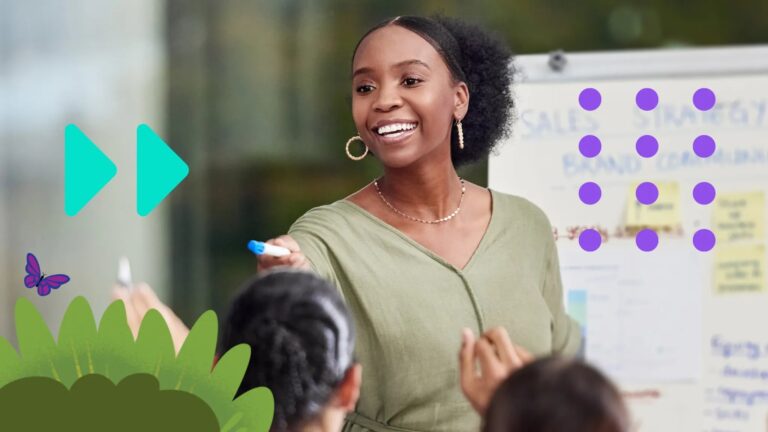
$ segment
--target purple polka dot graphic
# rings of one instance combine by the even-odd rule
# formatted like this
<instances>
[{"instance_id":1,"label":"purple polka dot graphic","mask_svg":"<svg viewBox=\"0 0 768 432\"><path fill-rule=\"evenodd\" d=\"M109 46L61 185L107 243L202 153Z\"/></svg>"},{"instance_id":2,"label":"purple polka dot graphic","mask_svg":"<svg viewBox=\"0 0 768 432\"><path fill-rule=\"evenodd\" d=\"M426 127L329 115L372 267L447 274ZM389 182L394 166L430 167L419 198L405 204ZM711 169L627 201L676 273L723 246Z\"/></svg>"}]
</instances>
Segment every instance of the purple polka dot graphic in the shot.
<instances>
[{"instance_id":1,"label":"purple polka dot graphic","mask_svg":"<svg viewBox=\"0 0 768 432\"><path fill-rule=\"evenodd\" d=\"M659 193L658 189L654 183L650 182L644 182L637 186L636 191L636 197L639 202L646 205L650 205L654 203L658 198Z\"/></svg>"},{"instance_id":2,"label":"purple polka dot graphic","mask_svg":"<svg viewBox=\"0 0 768 432\"><path fill-rule=\"evenodd\" d=\"M647 111L653 110L658 104L658 95L655 90L649 88L645 88L637 92L636 98L636 103L638 107L642 110Z\"/></svg>"},{"instance_id":3,"label":"purple polka dot graphic","mask_svg":"<svg viewBox=\"0 0 768 432\"><path fill-rule=\"evenodd\" d=\"M601 196L601 189L597 183L591 182L587 182L582 184L579 190L579 195L580 199L584 204L591 205L596 203L600 200Z\"/></svg>"},{"instance_id":4,"label":"purple polka dot graphic","mask_svg":"<svg viewBox=\"0 0 768 432\"><path fill-rule=\"evenodd\" d=\"M693 145L693 149L697 156L702 158L706 158L710 156L714 153L716 149L716 145L715 141L711 136L707 135L701 135L694 139Z\"/></svg>"},{"instance_id":5,"label":"purple polka dot graphic","mask_svg":"<svg viewBox=\"0 0 768 432\"><path fill-rule=\"evenodd\" d=\"M579 98L579 104L583 109L588 111L592 111L596 109L600 106L601 102L601 95L597 89L591 88L586 88L581 91Z\"/></svg>"},{"instance_id":6,"label":"purple polka dot graphic","mask_svg":"<svg viewBox=\"0 0 768 432\"><path fill-rule=\"evenodd\" d=\"M636 236L636 244L639 249L643 251L648 252L653 251L658 245L659 240L656 232L650 229L642 229Z\"/></svg>"},{"instance_id":7,"label":"purple polka dot graphic","mask_svg":"<svg viewBox=\"0 0 768 432\"><path fill-rule=\"evenodd\" d=\"M694 106L698 109L702 111L707 111L713 108L715 104L716 100L715 94L711 89L707 88L701 88L695 91L693 96L693 100Z\"/></svg>"},{"instance_id":8,"label":"purple polka dot graphic","mask_svg":"<svg viewBox=\"0 0 768 432\"><path fill-rule=\"evenodd\" d=\"M636 142L636 150L639 155L645 158L650 158L657 154L659 147L658 142L656 138L650 135L642 135Z\"/></svg>"},{"instance_id":9,"label":"purple polka dot graphic","mask_svg":"<svg viewBox=\"0 0 768 432\"><path fill-rule=\"evenodd\" d=\"M715 188L711 183L707 182L700 182L695 186L693 190L693 194L694 200L698 203L702 205L707 205L712 203L716 196L716 192Z\"/></svg>"},{"instance_id":10,"label":"purple polka dot graphic","mask_svg":"<svg viewBox=\"0 0 768 432\"><path fill-rule=\"evenodd\" d=\"M601 150L601 143L600 139L593 135L587 135L582 137L579 143L579 150L581 154L585 157L590 158L597 156Z\"/></svg>"},{"instance_id":11,"label":"purple polka dot graphic","mask_svg":"<svg viewBox=\"0 0 768 432\"><path fill-rule=\"evenodd\" d=\"M693 241L695 248L701 252L705 252L710 251L714 247L716 242L716 238L713 232L707 229L700 229L694 234Z\"/></svg>"},{"instance_id":12,"label":"purple polka dot graphic","mask_svg":"<svg viewBox=\"0 0 768 432\"><path fill-rule=\"evenodd\" d=\"M580 246L583 250L588 252L592 252L596 250L600 247L601 243L601 238L600 233L593 229L586 229L580 233L579 238L579 242Z\"/></svg>"}]
</instances>

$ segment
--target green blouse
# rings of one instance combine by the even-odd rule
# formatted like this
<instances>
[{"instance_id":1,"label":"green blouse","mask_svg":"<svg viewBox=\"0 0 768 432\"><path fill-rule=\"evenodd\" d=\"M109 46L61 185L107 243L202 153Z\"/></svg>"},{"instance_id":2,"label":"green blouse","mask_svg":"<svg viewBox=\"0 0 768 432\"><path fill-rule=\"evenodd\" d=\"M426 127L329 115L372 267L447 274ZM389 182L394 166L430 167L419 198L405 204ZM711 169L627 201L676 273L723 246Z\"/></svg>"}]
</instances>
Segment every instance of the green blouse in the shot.
<instances>
[{"instance_id":1,"label":"green blouse","mask_svg":"<svg viewBox=\"0 0 768 432\"><path fill-rule=\"evenodd\" d=\"M578 324L566 315L557 253L550 224L544 213L528 200L492 190L492 215L485 234L465 268L459 269L396 229L350 201L342 200L312 209L297 220L289 230L315 271L330 280L338 287L353 315L357 330L356 355L363 368L361 395L355 411L347 417L344 431L450 431L463 432L479 430L480 420L462 394L459 383L458 360L462 327L472 328L476 334L496 326L506 327L513 341L539 356L555 353L574 354L579 350L581 336Z\"/></svg>"}]
</instances>

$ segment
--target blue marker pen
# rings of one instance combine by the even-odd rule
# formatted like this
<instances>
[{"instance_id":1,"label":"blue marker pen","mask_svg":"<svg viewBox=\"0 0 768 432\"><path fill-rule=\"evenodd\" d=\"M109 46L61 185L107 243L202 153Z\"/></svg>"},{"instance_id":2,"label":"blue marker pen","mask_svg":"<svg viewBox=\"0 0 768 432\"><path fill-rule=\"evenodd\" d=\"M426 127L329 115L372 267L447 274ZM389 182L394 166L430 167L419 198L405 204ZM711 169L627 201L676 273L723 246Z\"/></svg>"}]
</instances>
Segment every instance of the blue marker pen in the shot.
<instances>
[{"instance_id":1,"label":"blue marker pen","mask_svg":"<svg viewBox=\"0 0 768 432\"><path fill-rule=\"evenodd\" d=\"M277 257L287 256L291 253L289 249L282 247L272 245L262 242L252 240L248 242L248 249L256 255L260 255L264 254Z\"/></svg>"}]
</instances>

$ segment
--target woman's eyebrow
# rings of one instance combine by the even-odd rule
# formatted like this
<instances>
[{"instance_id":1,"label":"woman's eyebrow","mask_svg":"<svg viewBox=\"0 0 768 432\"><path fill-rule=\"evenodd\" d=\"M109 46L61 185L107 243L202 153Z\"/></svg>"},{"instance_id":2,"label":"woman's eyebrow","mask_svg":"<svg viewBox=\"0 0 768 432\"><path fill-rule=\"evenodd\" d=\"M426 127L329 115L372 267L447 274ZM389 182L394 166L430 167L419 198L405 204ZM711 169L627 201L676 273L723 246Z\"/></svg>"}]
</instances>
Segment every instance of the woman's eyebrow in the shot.
<instances>
[{"instance_id":1,"label":"woman's eyebrow","mask_svg":"<svg viewBox=\"0 0 768 432\"><path fill-rule=\"evenodd\" d=\"M398 63L392 68L400 68L404 66L414 65L420 65L430 70L430 68L428 64L420 60L416 59L412 59L410 60L406 60Z\"/></svg>"},{"instance_id":2,"label":"woman's eyebrow","mask_svg":"<svg viewBox=\"0 0 768 432\"><path fill-rule=\"evenodd\" d=\"M392 67L393 69L400 68L411 65L419 65L431 70L428 64L420 60L416 59L409 59L411 60L406 60L399 62ZM356 69L352 75L352 79L358 75L372 72L372 68L368 67L364 67Z\"/></svg>"}]
</instances>

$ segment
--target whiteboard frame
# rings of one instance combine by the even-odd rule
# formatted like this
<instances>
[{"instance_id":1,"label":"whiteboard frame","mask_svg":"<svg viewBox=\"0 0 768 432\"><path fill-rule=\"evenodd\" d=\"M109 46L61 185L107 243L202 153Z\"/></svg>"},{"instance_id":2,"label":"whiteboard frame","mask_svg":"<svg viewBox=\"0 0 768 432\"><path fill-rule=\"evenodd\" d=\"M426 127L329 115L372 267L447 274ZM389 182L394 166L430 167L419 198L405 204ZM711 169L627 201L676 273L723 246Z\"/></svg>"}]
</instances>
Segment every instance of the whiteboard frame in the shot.
<instances>
[{"instance_id":1,"label":"whiteboard frame","mask_svg":"<svg viewBox=\"0 0 768 432\"><path fill-rule=\"evenodd\" d=\"M516 76L512 87L540 84L542 88L548 85L598 82L609 82L650 79L677 79L730 76L753 76L768 77L768 44L744 46L692 47L661 48L649 50L633 50L563 53L567 62L564 68L558 72L549 66L550 54L517 55L514 62ZM641 392L647 388L663 388L665 402L660 404L648 399L637 399L629 402L630 409L644 424L643 430L684 430L695 424L697 431L711 423L711 418L698 415L694 418L686 416L702 407L706 409L714 406L703 400L702 392L717 375L713 371L705 372L708 365L702 356L702 367L700 379L694 384L670 382L649 383L647 387L641 383L621 383L624 390ZM761 421L765 411L765 405L755 405L749 425ZM492 161L488 162L488 187L499 186L491 183ZM701 306L703 314L707 300L704 296ZM514 133L508 140L520 140ZM689 405L694 407L689 412L682 408ZM702 335L707 330L702 326ZM661 429L658 425L667 425Z\"/></svg>"},{"instance_id":2,"label":"whiteboard frame","mask_svg":"<svg viewBox=\"0 0 768 432\"><path fill-rule=\"evenodd\" d=\"M557 71L548 66L551 54L518 55L513 61L516 68L516 76L515 83L543 83L560 82L621 80L653 77L658 78L752 74L768 72L768 44L764 45L755 45L683 48L663 48L648 50L633 50L562 53L566 60L563 70Z\"/></svg>"}]
</instances>

